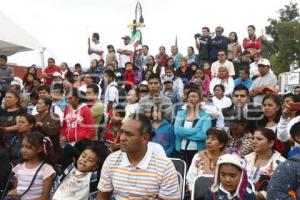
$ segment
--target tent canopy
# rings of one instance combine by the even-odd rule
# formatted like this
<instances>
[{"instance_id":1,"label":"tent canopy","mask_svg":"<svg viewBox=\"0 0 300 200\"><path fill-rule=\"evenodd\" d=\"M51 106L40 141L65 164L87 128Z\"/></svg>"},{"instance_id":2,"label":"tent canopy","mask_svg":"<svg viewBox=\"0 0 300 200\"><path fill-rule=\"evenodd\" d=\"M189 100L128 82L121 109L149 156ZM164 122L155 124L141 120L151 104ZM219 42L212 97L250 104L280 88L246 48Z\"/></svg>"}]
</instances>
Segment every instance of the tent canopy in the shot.
<instances>
[{"instance_id":1,"label":"tent canopy","mask_svg":"<svg viewBox=\"0 0 300 200\"><path fill-rule=\"evenodd\" d=\"M4 54L8 56L12 55L16 53L25 51L36 50L40 52L43 52L44 50L43 46L33 37L7 17L2 13L0 11L0 22L1 26L0 37L0 54Z\"/></svg>"}]
</instances>

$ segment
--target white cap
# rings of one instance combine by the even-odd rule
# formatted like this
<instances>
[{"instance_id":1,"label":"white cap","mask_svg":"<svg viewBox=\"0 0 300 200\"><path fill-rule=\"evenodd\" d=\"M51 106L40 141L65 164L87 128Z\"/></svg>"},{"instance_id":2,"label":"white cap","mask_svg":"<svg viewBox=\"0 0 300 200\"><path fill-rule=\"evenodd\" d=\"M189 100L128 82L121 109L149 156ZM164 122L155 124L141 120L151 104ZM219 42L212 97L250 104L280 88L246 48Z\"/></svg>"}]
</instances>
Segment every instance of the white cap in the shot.
<instances>
[{"instance_id":1,"label":"white cap","mask_svg":"<svg viewBox=\"0 0 300 200\"><path fill-rule=\"evenodd\" d=\"M145 80L141 82L140 85L148 85L148 82Z\"/></svg>"},{"instance_id":2,"label":"white cap","mask_svg":"<svg viewBox=\"0 0 300 200\"><path fill-rule=\"evenodd\" d=\"M271 62L267 59L263 59L265 58L261 59L258 61L258 65L271 66L270 63Z\"/></svg>"},{"instance_id":3,"label":"white cap","mask_svg":"<svg viewBox=\"0 0 300 200\"><path fill-rule=\"evenodd\" d=\"M241 158L242 157L237 154L225 154L220 157L219 158L217 162L217 165L220 166L222 164L226 164L224 163L231 164L232 164L238 167L242 170L244 170L245 169L247 164L245 159Z\"/></svg>"},{"instance_id":4,"label":"white cap","mask_svg":"<svg viewBox=\"0 0 300 200\"><path fill-rule=\"evenodd\" d=\"M54 77L58 77L62 78L62 77L61 73L57 72L54 72L52 76Z\"/></svg>"}]
</instances>

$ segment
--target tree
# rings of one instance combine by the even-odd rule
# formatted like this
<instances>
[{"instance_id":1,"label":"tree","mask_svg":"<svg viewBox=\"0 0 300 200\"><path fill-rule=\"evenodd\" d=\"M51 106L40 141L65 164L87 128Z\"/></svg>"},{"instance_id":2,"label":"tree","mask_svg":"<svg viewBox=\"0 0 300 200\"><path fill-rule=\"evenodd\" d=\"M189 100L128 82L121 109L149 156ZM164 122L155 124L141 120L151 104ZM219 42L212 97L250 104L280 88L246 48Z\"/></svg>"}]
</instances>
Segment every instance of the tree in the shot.
<instances>
[{"instance_id":1,"label":"tree","mask_svg":"<svg viewBox=\"0 0 300 200\"><path fill-rule=\"evenodd\" d=\"M289 71L291 64L295 63L299 63L300 59L300 26L299 17L300 15L298 5L297 3L290 3L290 4L279 10L279 19L269 19L269 25L265 27L266 29L266 34L272 38L272 40L264 40L262 52L263 56L271 60L273 70L278 73Z\"/></svg>"}]
</instances>

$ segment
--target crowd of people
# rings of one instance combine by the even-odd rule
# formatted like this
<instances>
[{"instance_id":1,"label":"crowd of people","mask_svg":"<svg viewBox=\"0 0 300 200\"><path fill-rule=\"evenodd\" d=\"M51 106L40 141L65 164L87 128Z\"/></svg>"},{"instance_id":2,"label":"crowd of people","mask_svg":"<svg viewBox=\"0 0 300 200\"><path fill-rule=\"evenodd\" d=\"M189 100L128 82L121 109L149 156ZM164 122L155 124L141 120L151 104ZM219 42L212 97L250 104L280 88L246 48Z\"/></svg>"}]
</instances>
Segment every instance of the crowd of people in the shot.
<instances>
[{"instance_id":1,"label":"crowd of people","mask_svg":"<svg viewBox=\"0 0 300 200\"><path fill-rule=\"evenodd\" d=\"M0 194L7 200L17 199L32 200L140 199L181 199L184 193L185 199L189 199L189 193L195 189L195 178L199 176L214 176L212 185L206 192L205 199L261 200L266 199L300 199L299 171L300 159L300 86L296 87L289 94L279 95L277 78L272 70L270 61L262 56L261 52L263 36L256 35L254 25L248 25L248 35L240 45L236 32L231 32L227 38L222 27L216 27L214 37L208 27L202 27L202 33L194 36L196 48L189 46L184 57L174 45L169 56L164 46L159 47L158 55L149 55L149 46L145 45L134 49L130 42L130 36L123 36L124 44L117 50L111 44L104 50L98 33L93 33L92 38L88 40L88 53L91 57L89 69L85 69L78 63L72 68L65 62L57 65L54 58L48 58L48 66L43 69L42 77L38 76L36 65L29 67L21 85L13 81L14 77L13 68L7 66L7 57L0 54L0 90L1 94L0 123ZM175 166L170 158L179 158L187 164L186 189L181 189Z\"/></svg>"}]
</instances>

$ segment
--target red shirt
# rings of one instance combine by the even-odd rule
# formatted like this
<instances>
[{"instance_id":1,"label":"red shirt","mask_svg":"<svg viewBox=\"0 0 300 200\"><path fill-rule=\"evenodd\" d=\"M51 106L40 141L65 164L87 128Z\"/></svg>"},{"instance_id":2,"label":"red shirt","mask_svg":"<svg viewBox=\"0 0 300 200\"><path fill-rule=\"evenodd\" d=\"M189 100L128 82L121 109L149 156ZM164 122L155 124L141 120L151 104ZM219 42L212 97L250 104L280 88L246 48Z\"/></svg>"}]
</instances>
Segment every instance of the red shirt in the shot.
<instances>
[{"instance_id":1,"label":"red shirt","mask_svg":"<svg viewBox=\"0 0 300 200\"><path fill-rule=\"evenodd\" d=\"M92 139L94 136L96 131L95 126L95 125L92 113L89 108L86 104L82 104L75 110L73 110L69 105L66 109L65 108L63 125L61 129L60 134L66 138L69 142L75 142L85 138L86 139Z\"/></svg>"},{"instance_id":2,"label":"red shirt","mask_svg":"<svg viewBox=\"0 0 300 200\"><path fill-rule=\"evenodd\" d=\"M115 135L115 134L112 130L112 126L111 124L107 124L105 127L104 132L104 137L105 141L112 142L110 143L116 144L120 144L120 137Z\"/></svg>"},{"instance_id":3,"label":"red shirt","mask_svg":"<svg viewBox=\"0 0 300 200\"><path fill-rule=\"evenodd\" d=\"M44 73L51 77L52 77L53 73L56 72L61 72L60 67L56 66L52 66L52 67L47 66L44 70ZM47 85L51 85L53 80L53 78L47 79L49 78L44 78L45 80L45 84Z\"/></svg>"}]
</instances>

